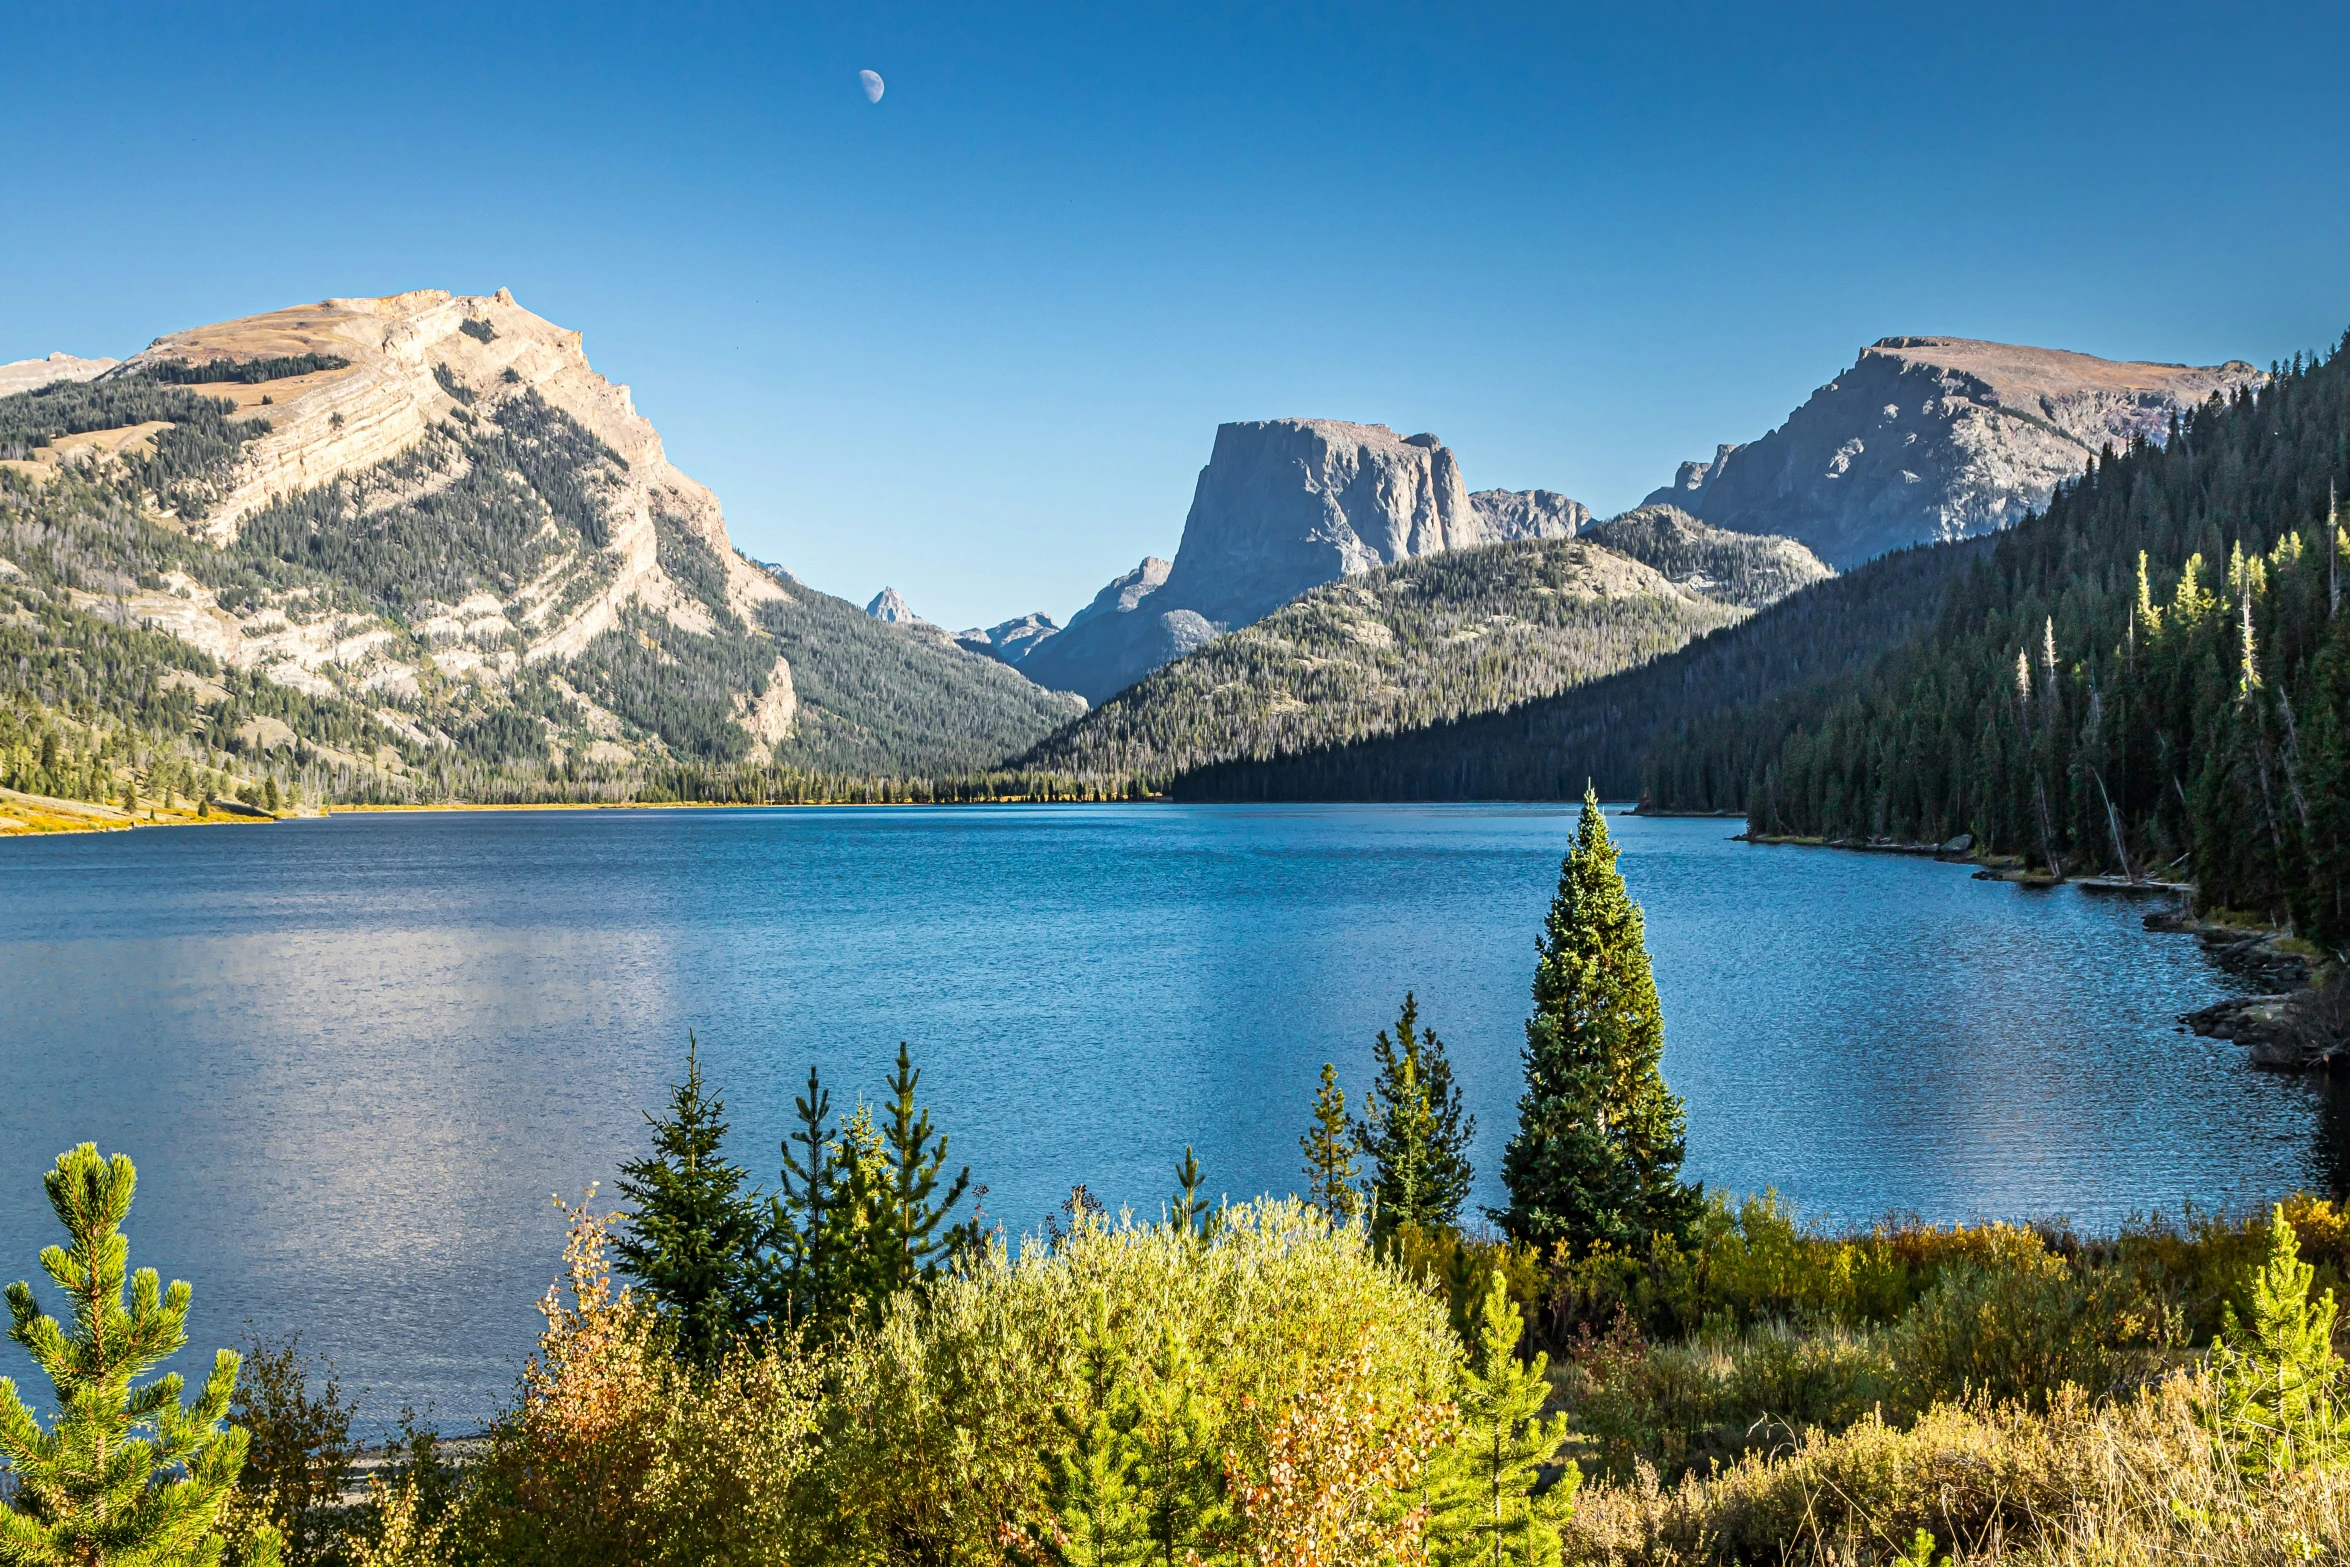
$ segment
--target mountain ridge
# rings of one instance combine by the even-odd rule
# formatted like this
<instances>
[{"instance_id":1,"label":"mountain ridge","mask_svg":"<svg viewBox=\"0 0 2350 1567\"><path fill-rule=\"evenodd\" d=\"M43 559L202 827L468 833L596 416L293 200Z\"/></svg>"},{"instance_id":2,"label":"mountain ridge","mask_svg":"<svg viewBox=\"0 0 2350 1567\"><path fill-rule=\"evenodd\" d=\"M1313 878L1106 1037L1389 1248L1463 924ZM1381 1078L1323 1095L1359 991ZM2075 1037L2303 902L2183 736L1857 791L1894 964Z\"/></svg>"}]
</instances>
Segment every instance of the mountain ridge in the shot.
<instances>
[{"instance_id":1,"label":"mountain ridge","mask_svg":"<svg viewBox=\"0 0 2350 1567\"><path fill-rule=\"evenodd\" d=\"M1642 504L1674 504L1716 527L1797 538L1839 569L1914 543L1946 541L1998 531L2047 503L2054 490L2106 447L2125 448L2136 438L2163 439L2176 414L2265 378L2242 360L2206 367L2108 360L2074 352L1951 337L1885 337L1861 350L1852 367L1818 389L1779 426L1753 442L1719 445L1712 460L1684 462L1671 483L1651 492Z\"/></svg>"}]
</instances>

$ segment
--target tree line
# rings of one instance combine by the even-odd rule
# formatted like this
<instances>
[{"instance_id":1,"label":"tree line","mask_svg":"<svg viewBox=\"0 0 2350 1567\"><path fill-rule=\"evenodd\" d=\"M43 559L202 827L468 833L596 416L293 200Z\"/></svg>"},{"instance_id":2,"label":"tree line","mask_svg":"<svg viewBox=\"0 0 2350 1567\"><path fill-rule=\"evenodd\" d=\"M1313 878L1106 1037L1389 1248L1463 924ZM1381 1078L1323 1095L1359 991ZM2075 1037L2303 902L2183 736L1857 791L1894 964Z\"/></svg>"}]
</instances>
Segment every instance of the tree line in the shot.
<instances>
[{"instance_id":1,"label":"tree line","mask_svg":"<svg viewBox=\"0 0 2350 1567\"><path fill-rule=\"evenodd\" d=\"M2102 452L2040 512L2010 530L1957 582L1929 631L1876 666L1822 691L1698 725L1651 761L1658 799L1736 800L1757 831L1832 838L1939 841L1970 833L1979 852L2018 857L2059 876L2089 873L2194 881L2200 904L2281 922L2332 946L2350 934L2343 887L2350 874L2350 624L2340 616L2346 546L2336 498L2350 471L2350 360L2340 351L2278 367L2267 383L2176 417L2167 439Z\"/></svg>"},{"instance_id":2,"label":"tree line","mask_svg":"<svg viewBox=\"0 0 2350 1567\"><path fill-rule=\"evenodd\" d=\"M1930 626L1946 589L1984 546L1973 541L1897 552L1838 577L1801 587L1736 624L1716 629L1652 661L1517 706L1263 760L1236 760L1197 767L1173 779L1167 792L1184 801L1574 799L1589 781L1607 798L1645 798L1655 808L1685 811L1731 810L1743 806L1743 793L1711 788L1705 768L1722 765L1710 752L1700 765L1668 746L1676 771L1649 768L1651 755L1689 724L1725 722L1789 692L1821 689Z\"/></svg>"}]
</instances>

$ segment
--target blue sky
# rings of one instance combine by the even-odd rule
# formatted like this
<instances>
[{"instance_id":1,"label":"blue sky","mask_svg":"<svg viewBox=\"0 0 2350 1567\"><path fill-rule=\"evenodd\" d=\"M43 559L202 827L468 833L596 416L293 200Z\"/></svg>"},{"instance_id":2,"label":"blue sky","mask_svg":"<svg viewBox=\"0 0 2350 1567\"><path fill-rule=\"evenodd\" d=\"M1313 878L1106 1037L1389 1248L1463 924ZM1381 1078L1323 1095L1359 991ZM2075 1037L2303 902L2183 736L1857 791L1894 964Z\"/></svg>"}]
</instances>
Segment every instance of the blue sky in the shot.
<instances>
[{"instance_id":1,"label":"blue sky","mask_svg":"<svg viewBox=\"0 0 2350 1567\"><path fill-rule=\"evenodd\" d=\"M1061 619L1144 553L1170 554L1219 420L1314 414L1438 432L1477 486L1558 488L1607 513L1633 503L1684 458L1760 434L1880 335L1944 332L2170 361L2267 360L2332 343L2350 323L2350 96L2338 90L2350 29L2343 7L1190 5L509 8L247 5L20 8L9 20L0 113L15 188L0 212L0 361L61 350L122 355L164 331L335 294L511 287L525 306L583 333L594 364L632 387L680 465L718 491L741 546L859 602L887 583L953 627L1041 609ZM878 106L858 91L860 67L888 80Z\"/></svg>"}]
</instances>

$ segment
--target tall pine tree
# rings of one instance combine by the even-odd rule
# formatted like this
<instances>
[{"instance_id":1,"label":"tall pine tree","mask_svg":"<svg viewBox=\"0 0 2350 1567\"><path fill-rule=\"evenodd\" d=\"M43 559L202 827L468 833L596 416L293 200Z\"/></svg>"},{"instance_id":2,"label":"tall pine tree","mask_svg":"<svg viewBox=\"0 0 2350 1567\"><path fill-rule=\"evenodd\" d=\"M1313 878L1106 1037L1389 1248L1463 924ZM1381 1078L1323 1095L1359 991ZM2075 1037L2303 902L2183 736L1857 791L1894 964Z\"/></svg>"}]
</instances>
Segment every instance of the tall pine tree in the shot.
<instances>
[{"instance_id":1,"label":"tall pine tree","mask_svg":"<svg viewBox=\"0 0 2350 1567\"><path fill-rule=\"evenodd\" d=\"M1383 1030L1373 1045L1378 1074L1356 1129L1359 1148L1373 1163L1370 1179L1374 1234L1383 1239L1405 1223L1433 1230L1454 1225L1471 1188L1474 1173L1466 1152L1474 1134L1474 1119L1466 1116L1443 1045L1431 1029L1419 1029L1416 996L1407 991L1393 1038Z\"/></svg>"},{"instance_id":2,"label":"tall pine tree","mask_svg":"<svg viewBox=\"0 0 2350 1567\"><path fill-rule=\"evenodd\" d=\"M182 1377L171 1373L137 1388L132 1384L183 1346L192 1290L179 1280L164 1289L152 1268L130 1277L126 1310L127 1243L119 1231L135 1194L136 1169L124 1154L103 1160L92 1143L61 1154L45 1179L46 1194L70 1244L42 1252L43 1268L71 1304L71 1331L40 1311L29 1283L8 1286L12 1337L52 1381L60 1414L46 1433L9 1379L0 1378L0 1450L13 1481L0 1515L0 1561L53 1567L190 1567L217 1562L223 1545L221 1525L246 1457L248 1434L225 1424L240 1366L238 1354L222 1349L193 1405L181 1403ZM273 1530L265 1530L245 1553L249 1567L275 1567L282 1542Z\"/></svg>"},{"instance_id":3,"label":"tall pine tree","mask_svg":"<svg viewBox=\"0 0 2350 1567\"><path fill-rule=\"evenodd\" d=\"M1503 1157L1503 1177L1512 1202L1493 1216L1514 1240L1546 1248L1563 1241L1578 1254L1598 1244L1637 1249L1657 1234L1679 1232L1695 1215L1699 1194L1679 1180L1684 1151L1684 1111L1661 1077L1663 1027L1639 907L1628 897L1596 795L1587 789L1574 845L1568 853L1540 943L1524 1057L1526 1080L1517 1131Z\"/></svg>"},{"instance_id":4,"label":"tall pine tree","mask_svg":"<svg viewBox=\"0 0 2350 1567\"><path fill-rule=\"evenodd\" d=\"M759 1193L744 1190L748 1173L723 1156L726 1131L723 1097L706 1088L698 1065L698 1043L690 1036L686 1079L672 1086L666 1114L645 1116L653 1131L652 1153L622 1164L619 1189L634 1204L612 1246L617 1259L640 1281L673 1329L680 1355L706 1365L757 1321L761 1248L766 1238Z\"/></svg>"}]
</instances>

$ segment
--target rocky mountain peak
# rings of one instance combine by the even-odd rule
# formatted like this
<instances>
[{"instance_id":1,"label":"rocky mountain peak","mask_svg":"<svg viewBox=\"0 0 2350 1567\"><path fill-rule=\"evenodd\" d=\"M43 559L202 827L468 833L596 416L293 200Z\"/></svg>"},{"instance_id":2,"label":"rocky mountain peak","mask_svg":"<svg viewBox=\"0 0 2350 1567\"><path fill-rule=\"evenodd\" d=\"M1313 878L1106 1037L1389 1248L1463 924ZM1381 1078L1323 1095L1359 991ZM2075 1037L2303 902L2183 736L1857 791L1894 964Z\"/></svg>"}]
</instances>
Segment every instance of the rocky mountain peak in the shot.
<instances>
[{"instance_id":1,"label":"rocky mountain peak","mask_svg":"<svg viewBox=\"0 0 2350 1567\"><path fill-rule=\"evenodd\" d=\"M921 621L895 588L885 586L866 606L866 613L873 618L891 624L903 624Z\"/></svg>"},{"instance_id":2,"label":"rocky mountain peak","mask_svg":"<svg viewBox=\"0 0 2350 1567\"><path fill-rule=\"evenodd\" d=\"M1818 390L1776 430L1749 444L1719 446L1714 461L1683 463L1673 483L1649 494L1647 503L1678 505L1717 527L1797 538L1833 565L1846 566L1910 544L1957 539L2006 527L2040 505L2104 446L2164 437L2175 412L2263 378L2241 360L2207 367L2105 360L2079 353L1948 337L1886 337L1861 351L1851 369Z\"/></svg>"},{"instance_id":3,"label":"rocky mountain peak","mask_svg":"<svg viewBox=\"0 0 2350 1567\"><path fill-rule=\"evenodd\" d=\"M1523 492L1488 490L1471 493L1469 499L1484 528L1487 542L1572 537L1591 522L1589 507L1557 492L1537 489Z\"/></svg>"}]
</instances>

